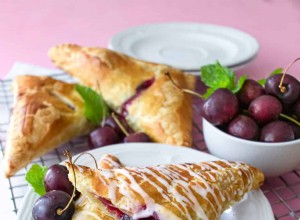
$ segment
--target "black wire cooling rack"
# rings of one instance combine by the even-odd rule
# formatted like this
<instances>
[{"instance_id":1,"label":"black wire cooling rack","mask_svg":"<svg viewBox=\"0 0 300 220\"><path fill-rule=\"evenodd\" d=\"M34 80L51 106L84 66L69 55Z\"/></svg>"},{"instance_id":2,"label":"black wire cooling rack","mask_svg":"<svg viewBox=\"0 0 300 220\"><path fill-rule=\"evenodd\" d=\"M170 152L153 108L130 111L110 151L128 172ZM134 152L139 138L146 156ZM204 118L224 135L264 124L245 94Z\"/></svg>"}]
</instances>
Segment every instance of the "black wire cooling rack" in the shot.
<instances>
[{"instance_id":1,"label":"black wire cooling rack","mask_svg":"<svg viewBox=\"0 0 300 220\"><path fill-rule=\"evenodd\" d=\"M299 168L282 176L267 179L262 187L264 193L271 204L274 214L276 220L300 220L300 166ZM28 168L30 168L33 163L37 163L46 166L61 162L62 160L66 159L62 152L68 148L73 155L84 151L89 150L86 137L82 137L73 140L59 147L53 151L33 161L26 167L18 172L12 177L6 180L8 184L7 185L11 196L10 201L1 201L4 202L11 202L13 207L11 211L17 213L23 198L28 188L28 186L25 180L25 175ZM0 114L4 114L6 115L0 123L0 146L3 158L6 141L6 133L8 129L9 120L9 116L13 103L13 96L11 88L12 80L0 80ZM202 134L202 120L197 109L201 100L195 98L194 103L193 138L193 147L201 151L208 152L204 142ZM51 77L68 82L75 82L75 80L68 75L63 73L50 75ZM201 90L201 85L198 85L198 90Z\"/></svg>"}]
</instances>

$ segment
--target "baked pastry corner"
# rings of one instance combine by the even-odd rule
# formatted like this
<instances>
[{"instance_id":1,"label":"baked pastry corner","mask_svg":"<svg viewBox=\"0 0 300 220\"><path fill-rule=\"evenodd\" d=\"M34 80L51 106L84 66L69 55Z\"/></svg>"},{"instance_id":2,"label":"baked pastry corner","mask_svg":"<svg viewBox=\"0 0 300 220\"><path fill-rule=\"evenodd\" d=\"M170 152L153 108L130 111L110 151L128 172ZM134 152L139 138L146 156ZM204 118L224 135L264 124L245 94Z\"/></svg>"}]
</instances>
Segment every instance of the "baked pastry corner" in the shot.
<instances>
[{"instance_id":1,"label":"baked pastry corner","mask_svg":"<svg viewBox=\"0 0 300 220\"><path fill-rule=\"evenodd\" d=\"M218 219L225 210L234 203L239 201L243 198L245 194L252 190L258 189L264 181L264 174L258 169L243 163L220 160L216 161L173 165L175 164L144 167L131 167L115 168L110 170L102 169L97 170L89 167L73 165L75 170L77 188L98 210L102 215L117 219L124 216L135 219L153 217L160 220L173 219L193 219L214 220ZM69 179L75 184L70 162L66 164L69 170ZM111 211L111 207L119 212Z\"/></svg>"},{"instance_id":2,"label":"baked pastry corner","mask_svg":"<svg viewBox=\"0 0 300 220\"><path fill-rule=\"evenodd\" d=\"M45 153L70 140L77 136L85 134L90 131L94 126L84 117L84 102L80 96L75 90L75 85L63 82L49 77L31 76L18 76L13 80L14 100L7 137L7 142L5 148L3 164L6 177L10 177L15 174L18 170L26 166L35 158L40 156Z\"/></svg>"},{"instance_id":3,"label":"baked pastry corner","mask_svg":"<svg viewBox=\"0 0 300 220\"><path fill-rule=\"evenodd\" d=\"M173 85L165 75L168 72L179 86L186 89L195 90L196 77L166 65L148 62L136 59L109 49L93 47L83 47L73 44L63 44L50 48L49 55L55 65L81 81L82 84L94 88L100 88L102 96L111 109L124 115L129 123L136 131L148 134L155 142L191 147L192 143L192 98L190 94L185 94Z\"/></svg>"}]
</instances>

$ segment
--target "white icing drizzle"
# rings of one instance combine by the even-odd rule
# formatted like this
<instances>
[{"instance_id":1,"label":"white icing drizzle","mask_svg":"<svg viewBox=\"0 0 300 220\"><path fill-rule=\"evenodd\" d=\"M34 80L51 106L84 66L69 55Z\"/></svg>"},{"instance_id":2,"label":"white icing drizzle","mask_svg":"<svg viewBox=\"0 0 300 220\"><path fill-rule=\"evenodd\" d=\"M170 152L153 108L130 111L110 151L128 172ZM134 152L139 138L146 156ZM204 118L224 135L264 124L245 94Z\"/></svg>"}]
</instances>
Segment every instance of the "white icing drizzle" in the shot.
<instances>
[{"instance_id":1,"label":"white icing drizzle","mask_svg":"<svg viewBox=\"0 0 300 220\"><path fill-rule=\"evenodd\" d=\"M198 187L203 189L200 191L196 189L198 188L194 189L199 195L200 195L204 198L207 198L207 195L209 192L213 197L214 199L216 204L217 204L219 208L221 205L218 200L214 192L214 187L212 188L206 181L207 178L202 176L201 173L198 174L189 169L189 167L182 165L178 165L179 168L186 170L189 174L197 179L201 180L205 180L203 182L206 188L204 189L200 186ZM205 199L210 203L212 203L207 199ZM219 212L215 210L216 214ZM199 205L197 201L197 205L201 206ZM196 211L198 208L197 206L197 208ZM214 207L213 205L212 207Z\"/></svg>"},{"instance_id":2,"label":"white icing drizzle","mask_svg":"<svg viewBox=\"0 0 300 220\"><path fill-rule=\"evenodd\" d=\"M102 175L107 179L113 178L114 176L113 172L112 172L109 170L104 170L101 172L101 176Z\"/></svg>"},{"instance_id":3,"label":"white icing drizzle","mask_svg":"<svg viewBox=\"0 0 300 220\"><path fill-rule=\"evenodd\" d=\"M187 204L188 206L188 203L190 207L193 207L194 205L196 213L203 217L205 219L206 219L205 216L206 216L202 208L199 204L197 200L192 192L189 187L190 187L189 183L188 182L187 183L188 179L181 175L177 176L179 177L178 180L173 181L173 192L172 192L175 199L183 208L184 206L184 212L186 216L188 219L192 219L188 210ZM184 193L184 195L183 195L177 190L176 190L175 186L180 187L180 188ZM173 171L174 173L176 170L181 171L178 169L174 169L174 171L170 169L168 170L171 171L171 176L175 176L174 175Z\"/></svg>"},{"instance_id":4,"label":"white icing drizzle","mask_svg":"<svg viewBox=\"0 0 300 220\"><path fill-rule=\"evenodd\" d=\"M117 163L119 162L114 161L110 155L107 155L106 157L106 154L104 158L103 156L102 162L107 164L109 167L114 168L120 168L121 166L121 164Z\"/></svg>"},{"instance_id":5,"label":"white icing drizzle","mask_svg":"<svg viewBox=\"0 0 300 220\"><path fill-rule=\"evenodd\" d=\"M129 185L133 190L137 192L143 197L145 204L147 204L147 206L145 210L136 210L133 215L132 217L135 219L137 218L141 218L151 216L154 212L160 208L160 205L156 203L155 202L141 187L136 181L134 177L130 174L127 169L118 169L117 172L127 177L130 181ZM172 219L177 220L175 219L180 219L172 213L167 210L166 211L163 207L164 212L169 212L168 215L168 216L172 216ZM165 214L161 213L159 213L157 214L164 218L161 219L166 219L166 218L162 216ZM128 184L126 181L122 182L126 185Z\"/></svg>"},{"instance_id":6,"label":"white icing drizzle","mask_svg":"<svg viewBox=\"0 0 300 220\"><path fill-rule=\"evenodd\" d=\"M176 220L181 218L171 211L166 209L159 201L155 201L148 193L147 189L143 189L139 183L147 183L154 187L161 196L158 200L163 200L171 203L174 208L185 218L189 220L194 218L194 214L199 218L205 220L209 219L202 207L197 198L205 199L218 217L222 210L222 202L230 201L234 198L236 194L241 195L250 189L252 180L254 177L254 173L249 171L250 170L247 165L239 163L232 163L225 161L221 161L221 163L213 162L206 162L199 164L163 165L154 167L134 168L125 168L109 170L99 170L99 178L102 183L110 183L108 187L109 193L109 198L113 204L116 202L116 193L117 191L128 199L129 204L119 205L119 208L125 210L129 213L133 213L133 219L148 217L156 213L160 219L172 219ZM240 176L246 176L248 180L244 188L235 189L234 186L236 182L234 173L231 171L239 169L236 173ZM140 204L131 193L136 193L145 200ZM220 189L218 184L212 184L220 180L229 190ZM106 162L116 166L121 166L109 157L106 157ZM145 203L147 207L140 207ZM192 215L192 211L189 208L196 212Z\"/></svg>"},{"instance_id":7,"label":"white icing drizzle","mask_svg":"<svg viewBox=\"0 0 300 220\"><path fill-rule=\"evenodd\" d=\"M84 173L84 169L80 166L77 166L78 169L80 173Z\"/></svg>"},{"instance_id":8,"label":"white icing drizzle","mask_svg":"<svg viewBox=\"0 0 300 220\"><path fill-rule=\"evenodd\" d=\"M171 202L171 198L167 195L172 192L170 190L174 188L169 186L171 185L163 178L158 175L154 172L152 171L148 168L144 168L143 171L149 175L155 177L158 182L167 188L166 191L166 193L164 193L164 189L159 186L155 183L150 181L149 180L146 175L142 173L142 175L136 174L142 177L144 177L145 181L146 181L153 186L156 187L157 191L160 192L164 199L168 201L169 202ZM172 205L180 211L183 211L176 203L172 203ZM162 175L171 182L172 180L170 179L166 176L161 173L160 174ZM187 212L186 205L184 207L184 211L186 212ZM175 192L178 194L179 194L177 191Z\"/></svg>"},{"instance_id":9,"label":"white icing drizzle","mask_svg":"<svg viewBox=\"0 0 300 220\"><path fill-rule=\"evenodd\" d=\"M100 177L100 175L98 176L100 181L104 184L102 185L108 186L109 184L107 183L110 183L106 180L110 177L113 177L113 173L109 172L111 171L106 170L102 170L101 175ZM102 178L105 177L107 178Z\"/></svg>"},{"instance_id":10,"label":"white icing drizzle","mask_svg":"<svg viewBox=\"0 0 300 220\"><path fill-rule=\"evenodd\" d=\"M108 195L111 200L111 201L115 201L116 199L116 193L117 183L114 181L112 181L109 186L108 191L109 189Z\"/></svg>"}]
</instances>

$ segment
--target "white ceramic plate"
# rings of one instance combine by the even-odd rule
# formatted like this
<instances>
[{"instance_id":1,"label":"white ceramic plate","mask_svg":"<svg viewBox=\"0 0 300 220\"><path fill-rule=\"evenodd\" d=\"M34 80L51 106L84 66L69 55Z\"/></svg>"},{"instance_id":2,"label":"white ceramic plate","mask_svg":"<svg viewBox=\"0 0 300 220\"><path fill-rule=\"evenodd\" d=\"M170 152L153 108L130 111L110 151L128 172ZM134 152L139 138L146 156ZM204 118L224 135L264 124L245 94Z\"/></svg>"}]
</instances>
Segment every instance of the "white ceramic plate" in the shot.
<instances>
[{"instance_id":1,"label":"white ceramic plate","mask_svg":"<svg viewBox=\"0 0 300 220\"><path fill-rule=\"evenodd\" d=\"M91 153L98 159L104 154L107 153L115 155L119 158L123 164L131 166L139 166L176 163L218 160L218 158L202 152L188 148L171 146L162 144L144 143L131 143L129 144L122 144L114 145L89 151ZM271 207L264 195L260 190L259 190L248 193L243 200L235 205L231 208L225 211L220 220L264 220L274 219ZM18 212L18 220L28 220L32 219L31 212L33 205L38 196L30 189L25 196L22 205ZM88 156L82 156L77 163L94 167L93 160Z\"/></svg>"},{"instance_id":2,"label":"white ceramic plate","mask_svg":"<svg viewBox=\"0 0 300 220\"><path fill-rule=\"evenodd\" d=\"M158 24L150 24L141 26L133 27L118 33L109 41L109 48L129 55L133 57L152 62L167 64L186 71L199 71L200 67L204 65L213 63L217 60L223 65L230 67L234 67L244 65L254 58L259 49L259 45L255 38L246 33L236 29L228 27L208 24L192 23L162 23Z\"/></svg>"}]
</instances>

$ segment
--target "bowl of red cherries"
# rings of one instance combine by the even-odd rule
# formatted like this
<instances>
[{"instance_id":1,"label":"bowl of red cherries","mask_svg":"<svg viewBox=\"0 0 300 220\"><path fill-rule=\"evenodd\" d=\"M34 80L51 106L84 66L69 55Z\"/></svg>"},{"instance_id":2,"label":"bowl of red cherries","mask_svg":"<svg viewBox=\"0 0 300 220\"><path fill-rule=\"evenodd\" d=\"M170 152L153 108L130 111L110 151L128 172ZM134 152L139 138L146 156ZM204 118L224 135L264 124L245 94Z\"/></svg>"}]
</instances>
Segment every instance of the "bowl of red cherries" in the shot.
<instances>
[{"instance_id":1,"label":"bowl of red cherries","mask_svg":"<svg viewBox=\"0 0 300 220\"><path fill-rule=\"evenodd\" d=\"M238 161L243 161L259 168L264 172L266 176L275 176L283 174L292 170L300 166L300 83L298 79L287 72L297 59L284 70L280 68L275 70L264 79L258 80L254 80L249 78L245 75L237 79L236 75L229 69L222 67L219 63L206 66L201 69L201 79L208 87L205 94L200 95L204 99L199 111L203 119L203 134L205 142L210 153L224 159Z\"/></svg>"}]
</instances>

